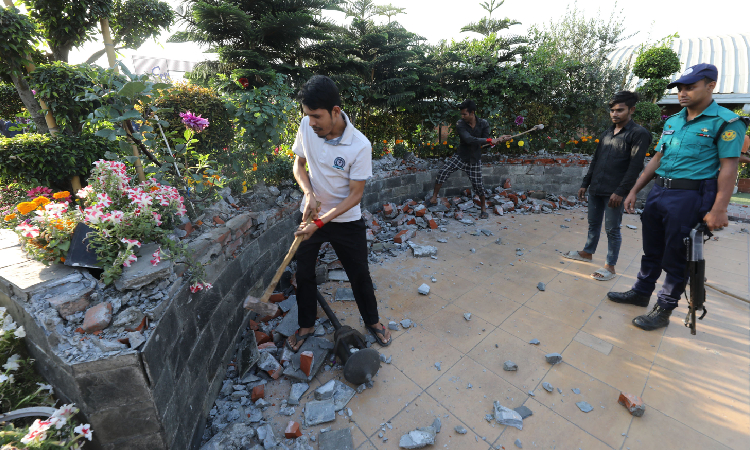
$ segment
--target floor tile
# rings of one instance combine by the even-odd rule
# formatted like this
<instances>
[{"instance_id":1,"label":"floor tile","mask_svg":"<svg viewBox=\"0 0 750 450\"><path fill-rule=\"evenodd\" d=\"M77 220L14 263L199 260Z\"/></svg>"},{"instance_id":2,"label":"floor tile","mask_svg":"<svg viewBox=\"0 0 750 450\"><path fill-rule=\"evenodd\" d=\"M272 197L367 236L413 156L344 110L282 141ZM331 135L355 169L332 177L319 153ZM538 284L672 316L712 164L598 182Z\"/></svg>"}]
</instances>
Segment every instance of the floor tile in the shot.
<instances>
[{"instance_id":1,"label":"floor tile","mask_svg":"<svg viewBox=\"0 0 750 450\"><path fill-rule=\"evenodd\" d=\"M503 290L502 287L495 287L489 288L483 285L474 287L474 288L454 301L452 304L473 314L485 320L495 326L499 325L509 316L522 305L506 298L500 294Z\"/></svg>"},{"instance_id":2,"label":"floor tile","mask_svg":"<svg viewBox=\"0 0 750 450\"><path fill-rule=\"evenodd\" d=\"M679 422L652 408L642 417L633 419L624 444L625 448L648 450L661 450L665 448L665 443L669 443L669 448L684 449L699 449L728 450L728 447L713 439L697 431L693 427Z\"/></svg>"},{"instance_id":3,"label":"floor tile","mask_svg":"<svg viewBox=\"0 0 750 450\"><path fill-rule=\"evenodd\" d=\"M596 307L591 304L551 291L538 292L523 305L574 328L580 328L590 317Z\"/></svg>"},{"instance_id":4,"label":"floor tile","mask_svg":"<svg viewBox=\"0 0 750 450\"><path fill-rule=\"evenodd\" d=\"M565 362L593 377L621 391L636 395L640 395L643 391L652 363L645 359L614 346L608 356L575 340L574 340L562 354Z\"/></svg>"},{"instance_id":5,"label":"floor tile","mask_svg":"<svg viewBox=\"0 0 750 450\"><path fill-rule=\"evenodd\" d=\"M656 354L664 329L645 331L632 325L633 314L624 312L619 314L604 310L600 307L594 313L591 318L581 330L646 359L652 362ZM648 312L644 310L641 314Z\"/></svg>"},{"instance_id":6,"label":"floor tile","mask_svg":"<svg viewBox=\"0 0 750 450\"><path fill-rule=\"evenodd\" d=\"M568 326L561 322L546 316L527 307L522 307L507 319L503 323L500 328L526 342L536 338L540 341L539 348L546 353L556 352L561 353L573 339L579 329Z\"/></svg>"},{"instance_id":7,"label":"floor tile","mask_svg":"<svg viewBox=\"0 0 750 450\"><path fill-rule=\"evenodd\" d=\"M409 329L390 346L378 350L387 357L392 356L392 364L423 389L430 385L441 376L442 372L437 371L434 364L440 361L442 370L447 370L462 358L462 353L452 347L432 333L418 326Z\"/></svg>"},{"instance_id":8,"label":"floor tile","mask_svg":"<svg viewBox=\"0 0 750 450\"><path fill-rule=\"evenodd\" d=\"M467 311L452 305L448 305L431 316L422 322L423 327L454 348L464 353L469 351L486 337L495 327L479 317L473 316L467 321L464 316Z\"/></svg>"}]
</instances>

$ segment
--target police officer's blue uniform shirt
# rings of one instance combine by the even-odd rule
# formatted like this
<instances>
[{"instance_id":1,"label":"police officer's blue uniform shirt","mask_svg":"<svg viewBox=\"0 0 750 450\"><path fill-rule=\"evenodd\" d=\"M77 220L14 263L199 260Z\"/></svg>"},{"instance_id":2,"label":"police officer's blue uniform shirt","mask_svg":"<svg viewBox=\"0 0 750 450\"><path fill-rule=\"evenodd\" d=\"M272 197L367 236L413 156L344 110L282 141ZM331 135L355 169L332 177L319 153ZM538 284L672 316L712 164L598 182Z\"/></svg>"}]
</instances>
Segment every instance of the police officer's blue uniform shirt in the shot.
<instances>
[{"instance_id":1,"label":"police officer's blue uniform shirt","mask_svg":"<svg viewBox=\"0 0 750 450\"><path fill-rule=\"evenodd\" d=\"M705 110L691 121L687 122L687 108L672 116L666 121L662 135L655 149L663 153L656 175L667 178L701 180L717 178L721 158L731 158L740 156L746 128L742 120L737 120L738 116L728 109L720 106L714 100ZM724 122L729 122L722 131L715 146L715 138Z\"/></svg>"}]
</instances>

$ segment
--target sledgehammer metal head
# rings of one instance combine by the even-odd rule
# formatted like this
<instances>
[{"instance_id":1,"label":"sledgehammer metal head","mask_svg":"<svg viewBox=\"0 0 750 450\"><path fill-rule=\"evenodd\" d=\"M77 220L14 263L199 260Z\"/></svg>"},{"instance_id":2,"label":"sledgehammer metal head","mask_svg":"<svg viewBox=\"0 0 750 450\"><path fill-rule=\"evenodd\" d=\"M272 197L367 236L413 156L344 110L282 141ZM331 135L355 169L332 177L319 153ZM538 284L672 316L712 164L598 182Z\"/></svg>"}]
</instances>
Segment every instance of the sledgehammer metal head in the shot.
<instances>
[{"instance_id":1,"label":"sledgehammer metal head","mask_svg":"<svg viewBox=\"0 0 750 450\"><path fill-rule=\"evenodd\" d=\"M334 336L334 352L344 366L344 378L349 382L358 386L371 380L381 367L380 356L376 350L371 348L366 348L366 342L364 336L359 331L355 330L348 326L344 325L337 329Z\"/></svg>"}]
</instances>

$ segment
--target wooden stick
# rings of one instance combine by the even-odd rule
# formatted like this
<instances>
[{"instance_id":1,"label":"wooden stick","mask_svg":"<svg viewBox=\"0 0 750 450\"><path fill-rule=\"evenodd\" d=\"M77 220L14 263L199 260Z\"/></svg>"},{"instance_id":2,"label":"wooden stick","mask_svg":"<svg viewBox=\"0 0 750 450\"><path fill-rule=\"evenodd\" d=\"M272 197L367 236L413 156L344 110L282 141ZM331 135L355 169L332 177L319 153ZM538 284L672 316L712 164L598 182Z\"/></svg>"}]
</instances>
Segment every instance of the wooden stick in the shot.
<instances>
[{"instance_id":1,"label":"wooden stick","mask_svg":"<svg viewBox=\"0 0 750 450\"><path fill-rule=\"evenodd\" d=\"M536 125L530 129L524 132L511 136L511 140L513 138L519 137L534 131L544 128L543 124L539 124L537 125ZM491 146L493 144L486 144L481 147L482 148L483 148Z\"/></svg>"},{"instance_id":2,"label":"wooden stick","mask_svg":"<svg viewBox=\"0 0 750 450\"><path fill-rule=\"evenodd\" d=\"M286 256L274 275L271 282L259 300L262 303L267 303L282 275L285 269L291 261L304 238L303 236L296 236ZM307 219L305 223L306 226L312 222L312 213ZM317 202L317 207L320 207L320 202Z\"/></svg>"}]
</instances>

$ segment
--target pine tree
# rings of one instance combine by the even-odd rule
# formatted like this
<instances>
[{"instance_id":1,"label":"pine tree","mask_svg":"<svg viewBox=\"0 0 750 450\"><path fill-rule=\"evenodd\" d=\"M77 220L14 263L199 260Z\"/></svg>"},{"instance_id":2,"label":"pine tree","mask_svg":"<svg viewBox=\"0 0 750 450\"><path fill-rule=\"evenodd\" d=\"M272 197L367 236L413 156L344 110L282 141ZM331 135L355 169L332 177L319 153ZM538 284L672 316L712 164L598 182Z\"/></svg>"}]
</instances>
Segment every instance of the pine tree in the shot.
<instances>
[{"instance_id":1,"label":"pine tree","mask_svg":"<svg viewBox=\"0 0 750 450\"><path fill-rule=\"evenodd\" d=\"M173 35L169 42L186 42L190 41L209 46L210 50L219 54L219 62L207 62L199 66L192 76L194 80L201 79L206 82L219 74L235 78L246 77L251 84L263 84L268 81L277 73L291 75L293 80L300 80L312 74L306 67L312 64L326 51L324 44L335 29L333 24L321 16L322 10L335 8L339 0L187 0L187 7L181 17L182 21L187 24L187 30Z\"/></svg>"}]
</instances>

